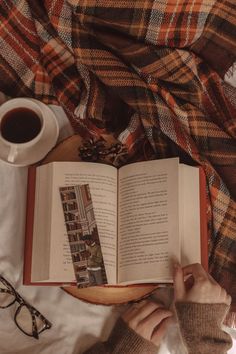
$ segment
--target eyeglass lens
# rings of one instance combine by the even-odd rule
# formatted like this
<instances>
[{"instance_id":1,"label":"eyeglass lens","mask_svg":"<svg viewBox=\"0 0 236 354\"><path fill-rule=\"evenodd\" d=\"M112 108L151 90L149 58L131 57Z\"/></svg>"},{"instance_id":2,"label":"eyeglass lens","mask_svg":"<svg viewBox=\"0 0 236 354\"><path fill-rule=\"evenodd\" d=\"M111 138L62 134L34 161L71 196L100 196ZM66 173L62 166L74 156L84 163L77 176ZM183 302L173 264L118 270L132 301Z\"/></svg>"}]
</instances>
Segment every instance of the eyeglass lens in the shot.
<instances>
[{"instance_id":1,"label":"eyeglass lens","mask_svg":"<svg viewBox=\"0 0 236 354\"><path fill-rule=\"evenodd\" d=\"M15 301L15 294L12 294L9 288L0 280L0 307L4 308L7 307ZM1 291L2 290L4 291Z\"/></svg>"},{"instance_id":2,"label":"eyeglass lens","mask_svg":"<svg viewBox=\"0 0 236 354\"><path fill-rule=\"evenodd\" d=\"M18 307L16 309L15 316L14 320L18 327L26 334L34 337L38 339L38 334L42 332L44 329L48 329L51 327L51 323L44 318L36 309L31 306L22 298L20 296L8 282L2 277L0 279L0 308L5 308L11 305L16 301L18 303Z\"/></svg>"},{"instance_id":3,"label":"eyeglass lens","mask_svg":"<svg viewBox=\"0 0 236 354\"><path fill-rule=\"evenodd\" d=\"M33 318L31 313L29 309L26 305L21 305L18 309L16 313L15 320L17 324L23 331L29 335L33 335ZM37 332L40 333L45 327L45 325L41 318L36 315L34 315L37 329Z\"/></svg>"}]
</instances>

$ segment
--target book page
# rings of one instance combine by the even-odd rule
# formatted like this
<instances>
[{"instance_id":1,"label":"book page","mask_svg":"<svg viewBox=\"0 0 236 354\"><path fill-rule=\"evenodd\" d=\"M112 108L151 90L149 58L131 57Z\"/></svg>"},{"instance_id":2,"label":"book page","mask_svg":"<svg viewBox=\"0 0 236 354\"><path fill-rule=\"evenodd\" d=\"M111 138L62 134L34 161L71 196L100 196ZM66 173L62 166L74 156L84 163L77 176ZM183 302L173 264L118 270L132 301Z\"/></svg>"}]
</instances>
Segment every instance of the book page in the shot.
<instances>
[{"instance_id":1,"label":"book page","mask_svg":"<svg viewBox=\"0 0 236 354\"><path fill-rule=\"evenodd\" d=\"M149 161L132 164L122 167L119 171L119 184L118 188L119 192L118 245L118 279L119 283L126 282L147 282L158 281L167 282L172 280L172 273L170 265L173 257L179 259L180 255L179 225L178 206L178 177L179 163L177 158L170 159Z\"/></svg>"},{"instance_id":2,"label":"book page","mask_svg":"<svg viewBox=\"0 0 236 354\"><path fill-rule=\"evenodd\" d=\"M99 234L107 277L109 283L116 283L116 257L117 251L116 247L117 241L117 169L111 166L102 164L81 162L57 162L53 164L53 205L51 213L51 227L50 264L50 280L59 281L70 282L74 280L74 272L71 258L71 254L68 239L60 197L59 191L59 187L84 184L89 184L94 208L94 212Z\"/></svg>"},{"instance_id":3,"label":"book page","mask_svg":"<svg viewBox=\"0 0 236 354\"><path fill-rule=\"evenodd\" d=\"M194 263L201 263L201 247L200 224L200 197L199 172L199 168L180 164L180 189L179 187L180 193L179 203L180 207L180 226L181 248L181 265L183 266Z\"/></svg>"},{"instance_id":4,"label":"book page","mask_svg":"<svg viewBox=\"0 0 236 354\"><path fill-rule=\"evenodd\" d=\"M31 276L31 281L43 281L49 278L49 272L50 244L50 240L48 236L50 232L51 212L51 190L52 172L49 166L44 164L40 169L36 169L36 173L35 198L34 214L33 233L34 237L32 241L32 253ZM44 258L44 262L42 262L42 255ZM45 205L48 205L46 210Z\"/></svg>"}]
</instances>

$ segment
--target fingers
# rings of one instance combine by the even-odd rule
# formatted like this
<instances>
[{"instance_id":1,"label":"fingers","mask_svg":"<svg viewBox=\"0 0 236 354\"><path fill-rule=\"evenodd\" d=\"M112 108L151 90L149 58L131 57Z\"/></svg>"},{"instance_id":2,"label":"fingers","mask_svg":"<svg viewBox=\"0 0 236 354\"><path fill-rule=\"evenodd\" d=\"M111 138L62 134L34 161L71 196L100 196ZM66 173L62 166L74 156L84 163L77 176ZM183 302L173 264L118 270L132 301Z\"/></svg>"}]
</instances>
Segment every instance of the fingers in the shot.
<instances>
[{"instance_id":1,"label":"fingers","mask_svg":"<svg viewBox=\"0 0 236 354\"><path fill-rule=\"evenodd\" d=\"M177 266L174 275L174 281L175 301L182 301L202 303L224 303L230 305L231 301L231 297L227 293L215 280L211 275L206 272L200 264L193 264L185 267L181 270L181 266ZM190 275L192 276L185 282L184 279Z\"/></svg>"},{"instance_id":2,"label":"fingers","mask_svg":"<svg viewBox=\"0 0 236 354\"><path fill-rule=\"evenodd\" d=\"M232 301L232 299L230 295L229 296L225 289L221 287L213 277L209 274L208 273L209 278L212 283L213 284L220 287L221 291L220 297L222 300L222 302L229 306L230 306L230 305Z\"/></svg>"},{"instance_id":3,"label":"fingers","mask_svg":"<svg viewBox=\"0 0 236 354\"><path fill-rule=\"evenodd\" d=\"M122 316L122 317L125 322L129 322L131 326L134 326L148 316L153 312L159 308L164 308L163 304L159 303L156 303L152 301L146 300L141 301L141 302L133 304Z\"/></svg>"},{"instance_id":4,"label":"fingers","mask_svg":"<svg viewBox=\"0 0 236 354\"><path fill-rule=\"evenodd\" d=\"M204 279L208 279L208 274L204 269L199 263L195 263L197 264L192 264L184 267L183 270L183 272L184 276L188 275L192 275L194 279L195 280Z\"/></svg>"},{"instance_id":5,"label":"fingers","mask_svg":"<svg viewBox=\"0 0 236 354\"><path fill-rule=\"evenodd\" d=\"M226 298L226 303L229 307L231 305L232 299L230 295L227 295Z\"/></svg>"},{"instance_id":6,"label":"fingers","mask_svg":"<svg viewBox=\"0 0 236 354\"><path fill-rule=\"evenodd\" d=\"M221 302L226 304L226 305L230 306L232 300L230 295L228 295L228 294L224 288L220 288L221 292L220 294Z\"/></svg>"},{"instance_id":7,"label":"fingers","mask_svg":"<svg viewBox=\"0 0 236 354\"><path fill-rule=\"evenodd\" d=\"M160 345L160 341L158 342L164 335L168 326L169 322L166 322L167 319L172 317L172 312L168 310L163 308L163 304L159 303L155 303L151 301L146 300L129 307L131 308L122 315L123 320L128 324L128 326L145 339L150 340L156 345ZM154 339L152 341L152 335Z\"/></svg>"},{"instance_id":8,"label":"fingers","mask_svg":"<svg viewBox=\"0 0 236 354\"><path fill-rule=\"evenodd\" d=\"M164 319L158 327L154 330L152 335L151 338L152 343L153 343L157 346L159 346L163 338L167 332L168 328L173 322L173 317L169 317L165 319Z\"/></svg>"},{"instance_id":9,"label":"fingers","mask_svg":"<svg viewBox=\"0 0 236 354\"><path fill-rule=\"evenodd\" d=\"M154 329L162 323L162 321L172 316L173 315L171 311L165 309L159 308L153 312L146 317L141 321L140 321L138 326L138 330L142 333L146 332L145 335L149 338L151 338L153 333ZM158 330L159 332L159 327Z\"/></svg>"},{"instance_id":10,"label":"fingers","mask_svg":"<svg viewBox=\"0 0 236 354\"><path fill-rule=\"evenodd\" d=\"M172 312L163 308L164 305L151 302L145 302L142 306L138 308L134 308L132 315L132 317L128 322L129 327L136 331L139 335L148 340L152 341L155 345L160 345L160 339L164 336L169 323L170 322L166 322L167 319L172 317Z\"/></svg>"},{"instance_id":11,"label":"fingers","mask_svg":"<svg viewBox=\"0 0 236 354\"><path fill-rule=\"evenodd\" d=\"M185 297L186 290L185 288L184 277L184 273L180 265L176 264L174 268L174 275L173 279L174 283L174 293L175 301L179 301Z\"/></svg>"}]
</instances>

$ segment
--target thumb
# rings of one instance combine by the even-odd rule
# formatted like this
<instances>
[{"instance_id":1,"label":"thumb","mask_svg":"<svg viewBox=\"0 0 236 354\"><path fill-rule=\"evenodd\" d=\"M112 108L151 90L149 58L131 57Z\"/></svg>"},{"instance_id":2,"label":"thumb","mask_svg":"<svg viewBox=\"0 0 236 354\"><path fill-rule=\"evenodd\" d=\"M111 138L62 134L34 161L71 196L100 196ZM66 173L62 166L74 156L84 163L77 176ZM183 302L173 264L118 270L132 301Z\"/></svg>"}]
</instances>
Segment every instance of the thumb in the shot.
<instances>
[{"instance_id":1,"label":"thumb","mask_svg":"<svg viewBox=\"0 0 236 354\"><path fill-rule=\"evenodd\" d=\"M177 301L181 300L185 297L186 291L184 281L184 276L183 271L180 265L179 264L175 264L174 269L173 282L174 280L174 295L175 301Z\"/></svg>"}]
</instances>

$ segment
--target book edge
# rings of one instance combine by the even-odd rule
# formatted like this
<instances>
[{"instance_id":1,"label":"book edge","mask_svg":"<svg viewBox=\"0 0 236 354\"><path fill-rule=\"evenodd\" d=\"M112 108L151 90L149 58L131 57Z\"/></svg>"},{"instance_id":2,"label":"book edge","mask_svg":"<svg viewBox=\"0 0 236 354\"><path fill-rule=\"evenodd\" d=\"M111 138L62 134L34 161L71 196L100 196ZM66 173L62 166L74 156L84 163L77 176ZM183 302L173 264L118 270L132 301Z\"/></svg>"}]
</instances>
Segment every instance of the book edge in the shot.
<instances>
[{"instance_id":1,"label":"book edge","mask_svg":"<svg viewBox=\"0 0 236 354\"><path fill-rule=\"evenodd\" d=\"M35 194L36 172L36 168L35 166L33 167L29 167L28 173L27 190L27 194L26 217L26 227L25 234L24 257L23 281L23 285L31 284L31 278L32 258L33 236L34 211L35 207Z\"/></svg>"},{"instance_id":2,"label":"book edge","mask_svg":"<svg viewBox=\"0 0 236 354\"><path fill-rule=\"evenodd\" d=\"M206 188L206 179L205 175L204 170L200 165L199 168L199 181L200 205L200 218L201 248L201 263L203 267L207 272L208 270L208 239L207 218L207 209Z\"/></svg>"}]
</instances>

